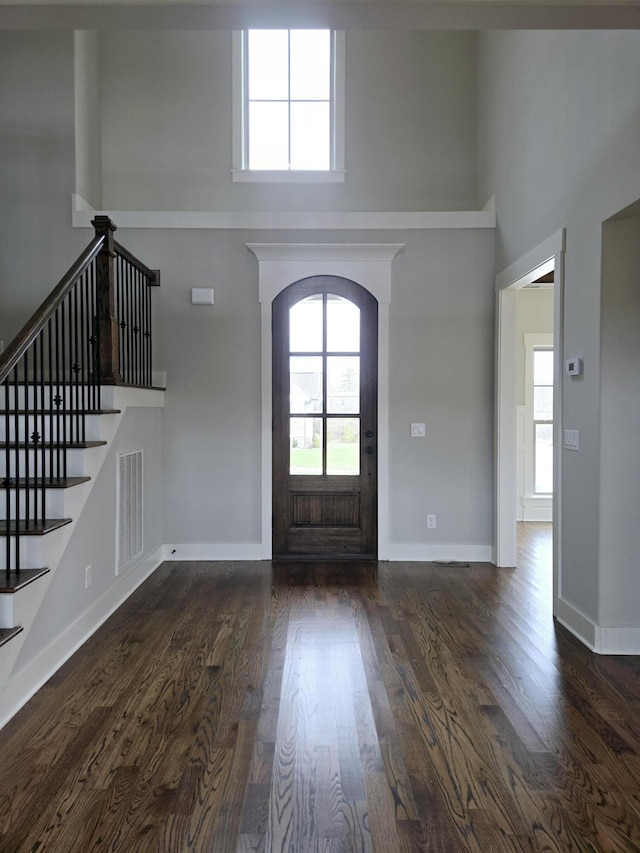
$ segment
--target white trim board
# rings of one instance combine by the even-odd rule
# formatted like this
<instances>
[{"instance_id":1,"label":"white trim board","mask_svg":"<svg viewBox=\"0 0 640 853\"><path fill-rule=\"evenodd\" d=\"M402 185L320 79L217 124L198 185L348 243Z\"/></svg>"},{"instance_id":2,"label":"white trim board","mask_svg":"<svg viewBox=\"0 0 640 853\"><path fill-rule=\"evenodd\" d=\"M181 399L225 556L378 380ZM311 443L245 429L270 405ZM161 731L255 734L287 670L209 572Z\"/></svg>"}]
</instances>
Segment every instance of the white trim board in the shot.
<instances>
[{"instance_id":1,"label":"white trim board","mask_svg":"<svg viewBox=\"0 0 640 853\"><path fill-rule=\"evenodd\" d=\"M387 561L396 562L417 562L444 561L478 562L491 563L492 549L491 545L432 543L396 543L389 545Z\"/></svg>"},{"instance_id":2,"label":"white trim board","mask_svg":"<svg viewBox=\"0 0 640 853\"><path fill-rule=\"evenodd\" d=\"M378 301L378 559L388 559L389 539L389 401L389 304L391 299L392 263L395 256L404 249L404 244L299 244L275 244L253 243L246 246L258 259L258 289L261 308L262 422L262 559L270 559L272 554L272 301L284 288L297 281L313 275L333 275L347 278L363 285Z\"/></svg>"},{"instance_id":3,"label":"white trim board","mask_svg":"<svg viewBox=\"0 0 640 853\"><path fill-rule=\"evenodd\" d=\"M121 228L191 229L282 230L395 230L462 229L480 229L495 228L496 220L495 210L489 205L481 211L309 211L305 212L283 211L173 211L94 210L80 195L72 194L72 227L77 228L90 228L92 219L97 215L107 215Z\"/></svg>"},{"instance_id":4,"label":"white trim board","mask_svg":"<svg viewBox=\"0 0 640 853\"><path fill-rule=\"evenodd\" d=\"M226 543L174 543L164 545L165 560L169 562L192 561L259 561L263 559L263 551L261 543L248 543L244 544Z\"/></svg>"},{"instance_id":5,"label":"white trim board","mask_svg":"<svg viewBox=\"0 0 640 853\"><path fill-rule=\"evenodd\" d=\"M561 597L558 602L557 620L561 624L594 653L606 655L640 655L640 628L636 627L617 626L611 627L598 625L576 608Z\"/></svg>"}]
</instances>

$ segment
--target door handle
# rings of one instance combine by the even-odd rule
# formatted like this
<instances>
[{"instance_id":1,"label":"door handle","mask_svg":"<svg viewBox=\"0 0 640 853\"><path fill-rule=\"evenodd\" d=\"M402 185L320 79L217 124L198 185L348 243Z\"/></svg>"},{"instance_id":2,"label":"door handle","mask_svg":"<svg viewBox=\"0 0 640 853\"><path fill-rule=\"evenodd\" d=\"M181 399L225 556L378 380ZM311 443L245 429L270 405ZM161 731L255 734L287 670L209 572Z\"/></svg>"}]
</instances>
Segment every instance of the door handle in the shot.
<instances>
[{"instance_id":1,"label":"door handle","mask_svg":"<svg viewBox=\"0 0 640 853\"><path fill-rule=\"evenodd\" d=\"M374 452L374 448L371 446L367 446L365 449L365 453L369 454L373 454Z\"/></svg>"},{"instance_id":2,"label":"door handle","mask_svg":"<svg viewBox=\"0 0 640 853\"><path fill-rule=\"evenodd\" d=\"M372 430L367 430L365 434L365 436L369 439L373 438L374 436L374 434Z\"/></svg>"}]
</instances>

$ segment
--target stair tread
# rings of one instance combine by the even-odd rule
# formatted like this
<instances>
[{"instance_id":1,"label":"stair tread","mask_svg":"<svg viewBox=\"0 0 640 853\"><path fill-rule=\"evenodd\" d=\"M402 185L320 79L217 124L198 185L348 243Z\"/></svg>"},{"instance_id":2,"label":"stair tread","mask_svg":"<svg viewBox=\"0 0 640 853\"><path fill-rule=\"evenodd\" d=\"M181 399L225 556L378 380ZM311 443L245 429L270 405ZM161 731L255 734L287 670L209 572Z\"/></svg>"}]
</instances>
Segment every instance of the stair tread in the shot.
<instances>
[{"instance_id":1,"label":"stair tread","mask_svg":"<svg viewBox=\"0 0 640 853\"><path fill-rule=\"evenodd\" d=\"M20 626L17 626L13 628L4 628L0 629L0 646L6 643L15 636L20 633L24 629Z\"/></svg>"},{"instance_id":2,"label":"stair tread","mask_svg":"<svg viewBox=\"0 0 640 853\"><path fill-rule=\"evenodd\" d=\"M9 488L40 488L44 485L45 489L65 489L90 481L91 478L87 476L77 476L79 477L55 478L26 478L18 478L17 484L15 479L9 478ZM0 488L6 488L6 479L0 480Z\"/></svg>"},{"instance_id":3,"label":"stair tread","mask_svg":"<svg viewBox=\"0 0 640 853\"><path fill-rule=\"evenodd\" d=\"M43 535L71 523L72 518L65 518L63 519L48 519L36 522L30 521L28 528L26 520L22 519L18 520L18 528L20 535ZM0 536L11 535L15 533L16 527L16 522L12 518L7 526L7 521L0 521Z\"/></svg>"},{"instance_id":4,"label":"stair tread","mask_svg":"<svg viewBox=\"0 0 640 853\"><path fill-rule=\"evenodd\" d=\"M106 445L108 443L103 440L96 440L92 441L70 442L59 444L49 442L39 443L35 446L32 442L26 443L23 441L17 444L9 441L8 448L28 449L32 450L37 447L40 451L43 447L46 449L83 449ZM0 445L0 449L7 449L7 443L3 441Z\"/></svg>"},{"instance_id":5,"label":"stair tread","mask_svg":"<svg viewBox=\"0 0 640 853\"><path fill-rule=\"evenodd\" d=\"M31 583L49 572L49 568L45 568L27 569L23 569L19 572L11 571L7 577L6 572L0 572L0 593L13 593Z\"/></svg>"}]
</instances>

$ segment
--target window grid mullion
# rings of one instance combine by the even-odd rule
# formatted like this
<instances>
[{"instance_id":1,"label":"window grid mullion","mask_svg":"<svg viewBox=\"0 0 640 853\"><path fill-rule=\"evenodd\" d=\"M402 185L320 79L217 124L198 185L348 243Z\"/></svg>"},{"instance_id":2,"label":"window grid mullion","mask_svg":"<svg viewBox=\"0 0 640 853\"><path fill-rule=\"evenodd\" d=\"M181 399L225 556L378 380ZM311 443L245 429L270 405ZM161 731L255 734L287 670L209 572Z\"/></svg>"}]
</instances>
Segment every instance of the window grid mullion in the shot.
<instances>
[{"instance_id":1,"label":"window grid mullion","mask_svg":"<svg viewBox=\"0 0 640 853\"><path fill-rule=\"evenodd\" d=\"M322 344L323 352L322 356L323 360L323 375L322 379L323 385L322 393L323 397L322 415L323 433L323 448L322 471L323 475L327 476L327 429L328 425L327 410L327 293L323 293L323 337Z\"/></svg>"},{"instance_id":2,"label":"window grid mullion","mask_svg":"<svg viewBox=\"0 0 640 853\"><path fill-rule=\"evenodd\" d=\"M291 171L291 30L288 30L288 61L287 65L288 83L288 157L288 167Z\"/></svg>"}]
</instances>

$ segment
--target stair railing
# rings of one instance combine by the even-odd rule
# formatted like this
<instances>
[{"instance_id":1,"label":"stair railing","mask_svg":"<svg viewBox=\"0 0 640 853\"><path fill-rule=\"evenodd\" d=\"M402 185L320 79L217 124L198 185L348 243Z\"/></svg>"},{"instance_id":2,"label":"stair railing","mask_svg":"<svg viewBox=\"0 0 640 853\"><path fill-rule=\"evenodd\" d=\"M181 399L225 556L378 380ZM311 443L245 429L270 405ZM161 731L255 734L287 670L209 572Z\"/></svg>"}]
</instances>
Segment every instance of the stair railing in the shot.
<instances>
[{"instance_id":1,"label":"stair railing","mask_svg":"<svg viewBox=\"0 0 640 853\"><path fill-rule=\"evenodd\" d=\"M160 285L159 271L152 271L114 240L115 225L106 215L94 218L95 237L0 357L0 493L4 493L4 507L0 519L0 531L5 537L4 567L8 584L11 574L20 574L22 537L47 526L46 492L49 487L63 483L68 477L67 451L86 442L86 416L101 409L102 385L129 384L146 387L152 386L151 286Z\"/></svg>"}]
</instances>

